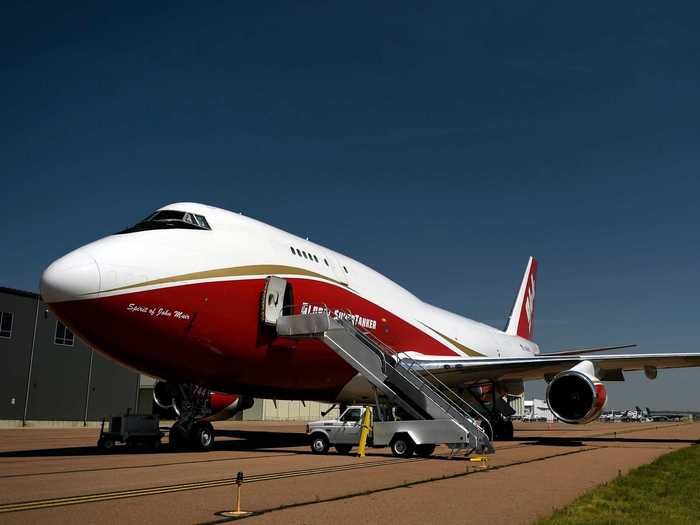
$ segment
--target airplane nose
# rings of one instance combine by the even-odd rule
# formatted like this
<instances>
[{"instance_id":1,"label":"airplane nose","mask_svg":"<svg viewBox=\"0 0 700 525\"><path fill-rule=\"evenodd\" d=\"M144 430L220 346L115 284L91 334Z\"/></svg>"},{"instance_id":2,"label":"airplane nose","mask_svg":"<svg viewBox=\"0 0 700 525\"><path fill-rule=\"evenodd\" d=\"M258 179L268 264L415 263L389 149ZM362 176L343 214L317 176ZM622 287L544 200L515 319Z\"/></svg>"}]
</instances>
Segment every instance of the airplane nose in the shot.
<instances>
[{"instance_id":1,"label":"airplane nose","mask_svg":"<svg viewBox=\"0 0 700 525\"><path fill-rule=\"evenodd\" d=\"M101 283L99 266L94 258L84 251L79 249L68 254L56 260L43 272L40 283L41 294L44 300L50 303L80 299L86 294L99 292Z\"/></svg>"}]
</instances>

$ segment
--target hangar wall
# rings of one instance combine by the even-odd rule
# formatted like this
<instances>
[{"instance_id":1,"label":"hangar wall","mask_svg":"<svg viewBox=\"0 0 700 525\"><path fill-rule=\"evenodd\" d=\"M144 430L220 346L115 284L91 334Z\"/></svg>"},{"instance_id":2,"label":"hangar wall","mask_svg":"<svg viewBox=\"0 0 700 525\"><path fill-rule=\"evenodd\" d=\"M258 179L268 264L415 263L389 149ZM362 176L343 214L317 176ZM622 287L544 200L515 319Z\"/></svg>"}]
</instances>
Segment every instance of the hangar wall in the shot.
<instances>
[{"instance_id":1,"label":"hangar wall","mask_svg":"<svg viewBox=\"0 0 700 525\"><path fill-rule=\"evenodd\" d=\"M337 406L331 410L331 404L309 401L304 402L283 400L274 401L270 399L256 399L254 405L250 409L243 412L242 420L285 421L310 421L322 419L333 419L339 416L339 410ZM321 414L326 411L329 411L326 415Z\"/></svg>"},{"instance_id":2,"label":"hangar wall","mask_svg":"<svg viewBox=\"0 0 700 525\"><path fill-rule=\"evenodd\" d=\"M93 351L77 338L47 309L47 305L34 293L0 287L0 420L94 421L110 415L136 409L139 381L138 374L119 365Z\"/></svg>"}]
</instances>

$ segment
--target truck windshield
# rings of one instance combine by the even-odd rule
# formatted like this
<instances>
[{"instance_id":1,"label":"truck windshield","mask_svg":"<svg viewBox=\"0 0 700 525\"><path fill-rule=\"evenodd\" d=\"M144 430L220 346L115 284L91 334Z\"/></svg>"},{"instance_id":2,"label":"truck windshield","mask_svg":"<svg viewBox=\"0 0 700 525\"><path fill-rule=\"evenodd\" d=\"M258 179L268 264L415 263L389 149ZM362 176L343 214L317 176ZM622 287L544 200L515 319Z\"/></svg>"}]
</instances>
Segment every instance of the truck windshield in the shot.
<instances>
[{"instance_id":1,"label":"truck windshield","mask_svg":"<svg viewBox=\"0 0 700 525\"><path fill-rule=\"evenodd\" d=\"M359 422L361 415L361 409L358 408L354 409L349 409L340 417L340 421L349 422Z\"/></svg>"},{"instance_id":2,"label":"truck windshield","mask_svg":"<svg viewBox=\"0 0 700 525\"><path fill-rule=\"evenodd\" d=\"M189 212L173 210L160 210L155 212L145 219L133 226L117 233L121 234L158 229L188 229L211 230L211 228L204 216Z\"/></svg>"}]
</instances>

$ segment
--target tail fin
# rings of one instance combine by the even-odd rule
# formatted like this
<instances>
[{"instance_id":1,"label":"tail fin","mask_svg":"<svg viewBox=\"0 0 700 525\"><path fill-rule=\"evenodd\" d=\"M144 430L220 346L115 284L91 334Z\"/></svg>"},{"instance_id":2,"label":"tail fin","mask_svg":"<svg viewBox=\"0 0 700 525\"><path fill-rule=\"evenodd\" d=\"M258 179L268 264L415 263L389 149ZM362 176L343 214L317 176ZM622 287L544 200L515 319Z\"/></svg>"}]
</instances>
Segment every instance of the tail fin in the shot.
<instances>
[{"instance_id":1,"label":"tail fin","mask_svg":"<svg viewBox=\"0 0 700 525\"><path fill-rule=\"evenodd\" d=\"M512 310L506 330L506 333L510 335L516 335L532 341L534 334L534 310L535 290L537 267L537 262L534 257L530 257L525 271L521 285Z\"/></svg>"}]
</instances>

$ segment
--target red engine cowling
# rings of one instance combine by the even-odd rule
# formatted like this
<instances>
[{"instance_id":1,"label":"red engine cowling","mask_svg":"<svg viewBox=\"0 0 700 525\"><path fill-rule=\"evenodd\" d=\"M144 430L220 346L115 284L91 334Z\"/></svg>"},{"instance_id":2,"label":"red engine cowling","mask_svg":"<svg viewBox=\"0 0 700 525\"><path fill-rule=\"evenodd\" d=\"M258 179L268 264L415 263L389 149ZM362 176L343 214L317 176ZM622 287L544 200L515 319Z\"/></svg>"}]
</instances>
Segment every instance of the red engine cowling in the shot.
<instances>
[{"instance_id":1,"label":"red engine cowling","mask_svg":"<svg viewBox=\"0 0 700 525\"><path fill-rule=\"evenodd\" d=\"M571 369L557 374L548 385L546 396L549 407L553 414L561 421L571 424L586 424L596 419L601 415L607 400L607 393L604 385L595 375L594 365L589 361L584 361Z\"/></svg>"},{"instance_id":2,"label":"red engine cowling","mask_svg":"<svg viewBox=\"0 0 700 525\"><path fill-rule=\"evenodd\" d=\"M180 417L183 395L200 399L203 403L197 403L197 412L195 416L211 421L223 420L231 418L237 413L251 407L254 402L253 398L211 391L197 387L188 386L189 390L183 392L182 387L170 382L157 381L154 387L153 398L157 406L164 410L172 410L172 414ZM202 399L202 394L207 399Z\"/></svg>"},{"instance_id":3,"label":"red engine cowling","mask_svg":"<svg viewBox=\"0 0 700 525\"><path fill-rule=\"evenodd\" d=\"M209 421L215 421L228 419L234 416L235 414L252 406L254 401L253 398L221 393L213 391L209 393L209 404L212 414L206 418Z\"/></svg>"}]
</instances>

